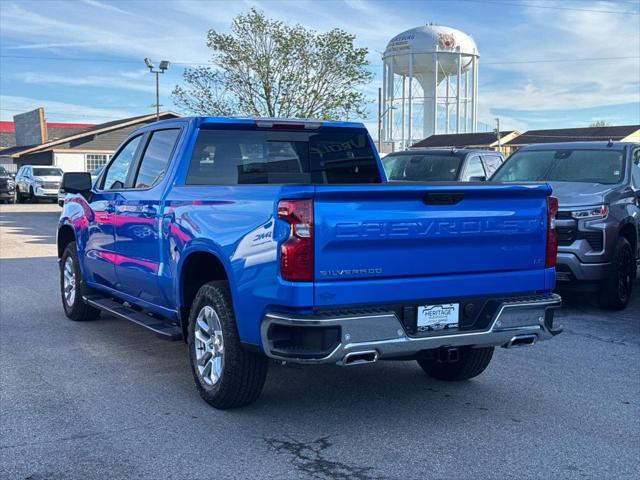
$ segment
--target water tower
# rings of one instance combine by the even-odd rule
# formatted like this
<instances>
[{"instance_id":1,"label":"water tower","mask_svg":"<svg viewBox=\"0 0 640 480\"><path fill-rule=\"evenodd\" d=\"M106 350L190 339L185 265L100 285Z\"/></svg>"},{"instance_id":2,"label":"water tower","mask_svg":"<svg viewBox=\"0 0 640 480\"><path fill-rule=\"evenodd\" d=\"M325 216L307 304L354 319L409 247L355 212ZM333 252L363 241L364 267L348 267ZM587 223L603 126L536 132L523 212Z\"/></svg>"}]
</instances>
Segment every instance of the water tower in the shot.
<instances>
[{"instance_id":1,"label":"water tower","mask_svg":"<svg viewBox=\"0 0 640 480\"><path fill-rule=\"evenodd\" d=\"M380 109L382 150L386 152L405 148L433 134L476 132L479 54L475 42L469 35L450 27L428 24L408 30L394 37L388 44L383 56L383 85Z\"/></svg>"}]
</instances>

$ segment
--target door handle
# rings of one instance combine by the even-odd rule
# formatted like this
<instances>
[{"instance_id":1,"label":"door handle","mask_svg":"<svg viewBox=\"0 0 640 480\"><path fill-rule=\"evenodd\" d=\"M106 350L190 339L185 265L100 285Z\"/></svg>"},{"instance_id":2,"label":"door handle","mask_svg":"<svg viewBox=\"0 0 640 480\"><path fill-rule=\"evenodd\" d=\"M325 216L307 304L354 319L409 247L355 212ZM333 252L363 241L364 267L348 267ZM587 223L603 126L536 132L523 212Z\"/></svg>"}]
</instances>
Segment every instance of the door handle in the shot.
<instances>
[{"instance_id":1,"label":"door handle","mask_svg":"<svg viewBox=\"0 0 640 480\"><path fill-rule=\"evenodd\" d=\"M141 212L144 217L153 217L157 216L157 211L155 207L147 205L142 207Z\"/></svg>"}]
</instances>

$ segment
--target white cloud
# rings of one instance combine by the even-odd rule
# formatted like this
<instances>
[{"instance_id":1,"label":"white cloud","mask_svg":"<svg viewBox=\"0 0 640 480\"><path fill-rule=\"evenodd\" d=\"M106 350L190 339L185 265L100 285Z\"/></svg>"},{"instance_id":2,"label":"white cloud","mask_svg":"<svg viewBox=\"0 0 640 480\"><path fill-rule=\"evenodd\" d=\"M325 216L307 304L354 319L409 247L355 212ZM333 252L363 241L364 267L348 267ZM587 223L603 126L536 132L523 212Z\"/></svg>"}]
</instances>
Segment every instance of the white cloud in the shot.
<instances>
[{"instance_id":1,"label":"white cloud","mask_svg":"<svg viewBox=\"0 0 640 480\"><path fill-rule=\"evenodd\" d=\"M39 107L44 107L46 116L48 121L58 121L84 123L100 123L142 114L151 112L143 112L123 109L97 108L73 103L61 102L37 98L23 97L25 96L0 95L0 105L2 106L0 118L3 120L12 120L13 115L32 110Z\"/></svg>"},{"instance_id":2,"label":"white cloud","mask_svg":"<svg viewBox=\"0 0 640 480\"><path fill-rule=\"evenodd\" d=\"M138 78L137 72L129 72L110 76L104 75L70 76L66 76L50 74L28 73L21 75L21 79L26 83L30 84L59 85L79 87L91 87L102 88L106 90L115 89L121 89L151 93L155 93L155 86L148 83L143 83L129 80L129 78ZM131 77L131 73L137 76Z\"/></svg>"},{"instance_id":3,"label":"white cloud","mask_svg":"<svg viewBox=\"0 0 640 480\"><path fill-rule=\"evenodd\" d=\"M0 20L4 49L59 49L60 56L141 59L147 56L157 59L164 58L176 62L207 62L212 54L205 44L206 31L211 28L227 32L234 16L254 6L270 17L322 31L338 27L356 35L356 45L370 48L369 58L378 77L362 89L371 100L377 101L377 89L381 83L380 53L392 36L442 12L452 26L468 31L477 40L482 56L480 68L479 120L492 125L497 110L514 110L511 119L501 115L502 124L513 128L526 129L529 121L526 110L562 120L561 110L566 111L620 104L640 103L640 63L637 59L601 62L535 63L487 65L483 62L640 55L640 24L638 15L617 15L593 12L544 9L524 6L504 8L499 22L488 24L485 17L472 17L483 5L449 6L443 2L414 2L411 9L401 8L396 4L362 0L330 1L305 0L293 1L266 1L202 2L186 0L167 2L111 2L92 0L70 4L46 2L40 4L15 2L4 0ZM88 64L68 65L57 70L58 62L43 62L21 79L24 83L78 86L79 101L85 87L99 87L146 92L153 91L153 85L140 85L135 81L144 77L145 70L132 70L102 77ZM581 1L579 8L594 10L621 9L614 2ZM376 109L373 105L368 123L375 122ZM10 76L3 64L3 78ZM458 11L465 14L452 21ZM178 64L172 72L178 73Z\"/></svg>"},{"instance_id":4,"label":"white cloud","mask_svg":"<svg viewBox=\"0 0 640 480\"><path fill-rule=\"evenodd\" d=\"M131 13L121 9L113 4L106 3L96 0L80 0L84 3L90 6L102 9L120 13L125 14L129 14Z\"/></svg>"},{"instance_id":5,"label":"white cloud","mask_svg":"<svg viewBox=\"0 0 640 480\"><path fill-rule=\"evenodd\" d=\"M483 64L480 62L480 103L495 109L507 109L527 111L549 111L550 115L561 110L572 110L622 104L637 103L640 111L640 59L634 58L620 60L506 64L485 66L496 80L490 87L482 87ZM540 59L544 60L640 56L640 22L637 15L629 16L580 11L554 11L553 16L546 10L531 8L526 10L528 21L514 25L502 32L503 37L512 40L495 49L489 61L515 61L531 59ZM584 2L581 7L595 10L604 9L602 2L588 3Z\"/></svg>"}]
</instances>

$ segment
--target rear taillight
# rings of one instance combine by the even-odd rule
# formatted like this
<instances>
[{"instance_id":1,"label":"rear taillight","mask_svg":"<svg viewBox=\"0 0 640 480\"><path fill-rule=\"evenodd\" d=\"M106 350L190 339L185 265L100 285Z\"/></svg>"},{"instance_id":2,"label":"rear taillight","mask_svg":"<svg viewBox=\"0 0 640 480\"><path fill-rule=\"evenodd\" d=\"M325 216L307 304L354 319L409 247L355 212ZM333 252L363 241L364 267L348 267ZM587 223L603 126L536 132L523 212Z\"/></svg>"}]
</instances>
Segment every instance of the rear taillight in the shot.
<instances>
[{"instance_id":1,"label":"rear taillight","mask_svg":"<svg viewBox=\"0 0 640 480\"><path fill-rule=\"evenodd\" d=\"M313 275L314 246L313 235L313 201L309 199L297 199L295 200L281 200L278 204L278 217L290 224L290 237L282 244L281 251L280 267L283 279L290 281L313 281Z\"/></svg>"},{"instance_id":2,"label":"rear taillight","mask_svg":"<svg viewBox=\"0 0 640 480\"><path fill-rule=\"evenodd\" d=\"M547 198L547 213L548 217L547 222L547 233L546 256L545 266L549 268L556 266L557 259L558 241L557 231L555 225L555 221L558 210L558 198L551 196Z\"/></svg>"}]
</instances>

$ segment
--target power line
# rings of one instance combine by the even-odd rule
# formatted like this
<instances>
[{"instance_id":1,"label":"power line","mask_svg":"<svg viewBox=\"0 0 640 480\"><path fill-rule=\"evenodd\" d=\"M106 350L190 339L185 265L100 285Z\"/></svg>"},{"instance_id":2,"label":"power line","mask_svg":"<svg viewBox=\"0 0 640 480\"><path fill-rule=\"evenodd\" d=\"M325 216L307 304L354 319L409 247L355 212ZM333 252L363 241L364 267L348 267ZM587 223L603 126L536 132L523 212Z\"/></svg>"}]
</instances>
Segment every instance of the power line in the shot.
<instances>
[{"instance_id":1,"label":"power line","mask_svg":"<svg viewBox=\"0 0 640 480\"><path fill-rule=\"evenodd\" d=\"M54 116L79 117L84 118L99 118L116 119L120 116L116 114L111 115L99 114L78 114L68 111L52 110L45 108L45 113L47 117L51 114ZM0 111L13 112L23 112L25 109L12 109L0 108Z\"/></svg>"},{"instance_id":2,"label":"power line","mask_svg":"<svg viewBox=\"0 0 640 480\"><path fill-rule=\"evenodd\" d=\"M104 63L111 63L134 64L140 65L142 61L119 59L106 59L82 57L50 57L46 56L10 55L0 54L0 58L29 59L35 60L56 61L74 61L81 62ZM171 65L182 65L205 66L210 66L214 65L213 63L189 62L173 62L172 60Z\"/></svg>"},{"instance_id":3,"label":"power line","mask_svg":"<svg viewBox=\"0 0 640 480\"><path fill-rule=\"evenodd\" d=\"M640 59L640 56L617 56L615 57L600 57L578 58L540 59L512 61L486 62L482 62L482 65L504 65L515 64L558 63L580 62L603 61ZM83 62L106 63L141 64L140 61L117 59L100 59L76 57L54 57L40 56L10 55L0 54L0 58L28 59L33 60L58 61L72 61ZM182 61L180 62L170 62L174 65L197 66L213 66L216 64L208 63L188 62ZM383 64L369 64L368 67L381 67Z\"/></svg>"},{"instance_id":4,"label":"power line","mask_svg":"<svg viewBox=\"0 0 640 480\"><path fill-rule=\"evenodd\" d=\"M525 64L529 63L533 64L538 63L557 63L578 62L601 61L619 60L632 59L640 59L640 56L622 56L618 57L602 57L580 58L549 59L549 60L544 59L532 60L515 61L493 62L482 62L481 65L494 65L517 64Z\"/></svg>"},{"instance_id":5,"label":"power line","mask_svg":"<svg viewBox=\"0 0 640 480\"><path fill-rule=\"evenodd\" d=\"M453 0L460 2L489 4L510 6L514 6L535 8L559 10L577 11L599 13L630 15L640 15L640 12L632 11L610 10L588 9L584 8L568 7L553 5L545 5L511 1L493 0ZM434 0L438 2L443 0Z\"/></svg>"}]
</instances>

